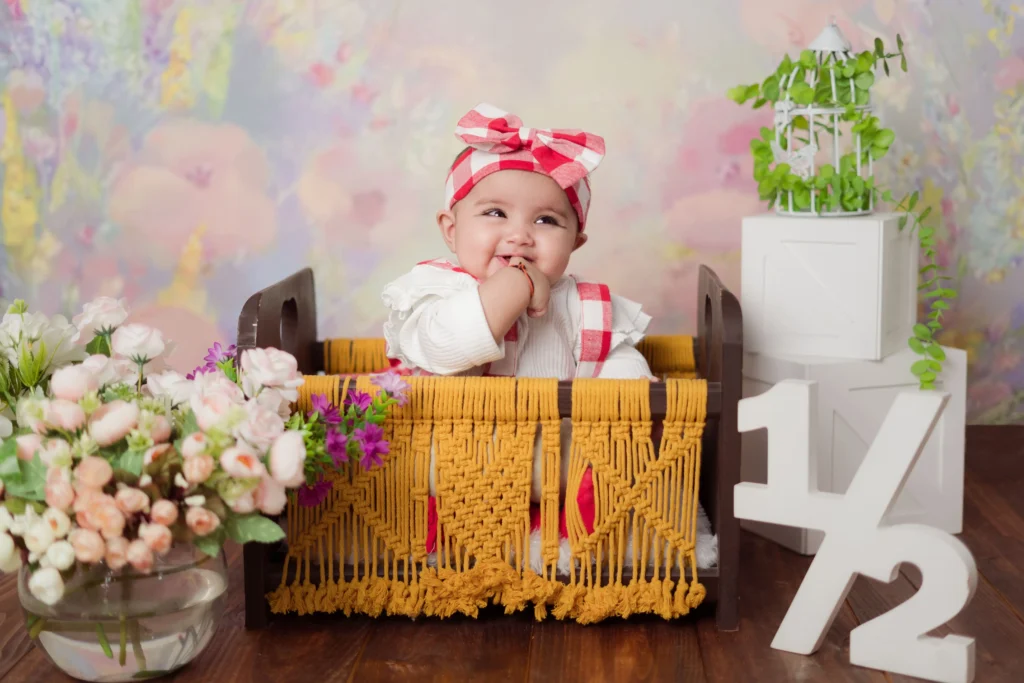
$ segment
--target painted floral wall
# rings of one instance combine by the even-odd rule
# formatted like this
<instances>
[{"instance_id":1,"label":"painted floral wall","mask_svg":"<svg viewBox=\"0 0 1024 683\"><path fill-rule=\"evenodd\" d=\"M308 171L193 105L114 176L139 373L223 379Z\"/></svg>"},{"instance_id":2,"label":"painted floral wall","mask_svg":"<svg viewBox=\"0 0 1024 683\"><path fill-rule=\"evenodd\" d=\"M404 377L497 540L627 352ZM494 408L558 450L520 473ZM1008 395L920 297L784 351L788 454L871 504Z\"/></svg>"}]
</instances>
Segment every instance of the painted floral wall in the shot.
<instances>
[{"instance_id":1,"label":"painted floral wall","mask_svg":"<svg viewBox=\"0 0 1024 683\"><path fill-rule=\"evenodd\" d=\"M1024 150L1024 41L1014 29L1019 9L1007 2L910 0L649 0L591 0L585 13L574 3L522 0L510 12L506 3L390 0L8 0L0 6L2 295L70 314L96 294L126 297L140 319L163 326L179 343L174 364L191 370L213 339L234 339L237 313L248 294L308 264L316 268L321 335L379 336L382 285L417 261L444 253L432 218L442 198L445 169L460 147L451 132L461 113L483 100L519 114L528 125L582 127L605 135L609 154L596 175L589 244L573 258L576 272L605 279L616 291L647 304L656 332L693 332L696 266L706 262L738 291L740 218L764 209L757 199L747 143L771 113L737 106L723 96L731 85L763 79L785 52L797 55L832 17L858 48L903 34L911 67L875 88L881 114L899 138L879 172L901 190L919 186L940 218L941 258L957 276L961 293L943 342L971 351L969 418L975 422L1024 422Z\"/></svg>"}]
</instances>

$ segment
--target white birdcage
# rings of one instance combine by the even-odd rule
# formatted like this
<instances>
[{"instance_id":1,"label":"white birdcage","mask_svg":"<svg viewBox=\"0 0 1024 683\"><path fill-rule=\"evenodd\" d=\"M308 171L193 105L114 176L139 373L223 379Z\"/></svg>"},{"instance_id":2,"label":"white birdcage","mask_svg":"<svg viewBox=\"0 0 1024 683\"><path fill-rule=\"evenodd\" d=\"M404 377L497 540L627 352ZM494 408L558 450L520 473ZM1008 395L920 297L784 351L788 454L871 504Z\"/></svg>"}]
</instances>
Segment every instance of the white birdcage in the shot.
<instances>
[{"instance_id":1,"label":"white birdcage","mask_svg":"<svg viewBox=\"0 0 1024 683\"><path fill-rule=\"evenodd\" d=\"M838 106L802 105L791 100L790 90L801 64L797 60L788 75L783 75L780 80L780 91L785 95L775 103L775 140L770 144L776 163L788 163L795 174L805 180L815 175L816 157L820 151L816 142L815 124L817 120L832 121L831 149L832 155L831 164L838 174L841 162L840 139L840 123L848 108L838 105L840 88L849 88L851 102L856 103L858 90L854 77L837 76L835 70L828 70L831 82L832 100ZM780 189L775 210L777 214L791 216L818 216L839 217L871 214L874 209L874 193L870 191L868 207L851 211L839 206L834 210L816 203L815 191L810 193L810 207L802 209L795 206L793 190ZM852 46L833 20L807 48L813 52L818 66L851 58ZM862 164L861 133L849 131L856 153L856 174L862 178L870 178L873 174L872 156L867 154L867 164ZM794 119L805 116L808 122L808 139L806 144L798 138L794 139ZM869 89L861 89L868 94L865 104L854 104L857 112L869 112L873 111ZM817 87L818 69L810 74L809 86L813 90ZM787 142L785 150L780 141L784 136ZM794 142L802 145L795 149Z\"/></svg>"}]
</instances>

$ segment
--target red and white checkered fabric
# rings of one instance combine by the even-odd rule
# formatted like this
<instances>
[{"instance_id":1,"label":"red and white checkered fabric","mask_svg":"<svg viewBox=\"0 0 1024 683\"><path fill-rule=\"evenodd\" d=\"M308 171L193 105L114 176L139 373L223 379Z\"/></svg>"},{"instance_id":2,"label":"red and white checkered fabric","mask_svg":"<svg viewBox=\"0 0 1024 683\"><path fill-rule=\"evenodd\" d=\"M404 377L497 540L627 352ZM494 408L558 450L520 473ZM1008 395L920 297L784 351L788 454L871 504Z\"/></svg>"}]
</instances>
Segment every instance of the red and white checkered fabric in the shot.
<instances>
[{"instance_id":1,"label":"red and white checkered fabric","mask_svg":"<svg viewBox=\"0 0 1024 683\"><path fill-rule=\"evenodd\" d=\"M580 338L581 352L576 371L576 378L597 378L611 349L612 325L612 314L610 290L606 285L578 281L573 277L579 295L581 308ZM517 321L505 335L505 357L497 363L508 369L494 371L491 363L483 368L483 376L515 376L517 367L519 331ZM421 262L417 265L428 265L463 274L476 280L469 272L443 258ZM406 368L397 359L390 359L391 370L406 375L431 375L426 370Z\"/></svg>"},{"instance_id":2,"label":"red and white checkered fabric","mask_svg":"<svg viewBox=\"0 0 1024 683\"><path fill-rule=\"evenodd\" d=\"M541 129L524 127L518 117L483 102L465 115L457 124L455 135L469 145L468 149L455 160L446 181L445 198L448 209L468 194L484 177L498 170L526 170L549 175L564 190L579 219L580 232L584 229L591 197L588 175L600 164L605 153L605 142L601 136L575 129Z\"/></svg>"},{"instance_id":3,"label":"red and white checkered fabric","mask_svg":"<svg viewBox=\"0 0 1024 683\"><path fill-rule=\"evenodd\" d=\"M612 311L610 291L606 285L576 281L581 307L580 339L581 351L576 373L576 378L597 378L611 349L612 327Z\"/></svg>"}]
</instances>

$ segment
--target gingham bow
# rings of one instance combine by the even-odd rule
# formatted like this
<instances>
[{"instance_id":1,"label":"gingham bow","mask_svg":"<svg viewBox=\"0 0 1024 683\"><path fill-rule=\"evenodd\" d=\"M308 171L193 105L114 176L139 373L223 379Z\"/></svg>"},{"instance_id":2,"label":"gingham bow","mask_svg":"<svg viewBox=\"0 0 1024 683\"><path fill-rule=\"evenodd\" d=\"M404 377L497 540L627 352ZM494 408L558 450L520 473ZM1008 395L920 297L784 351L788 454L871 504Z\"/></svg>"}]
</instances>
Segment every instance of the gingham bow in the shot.
<instances>
[{"instance_id":1,"label":"gingham bow","mask_svg":"<svg viewBox=\"0 0 1024 683\"><path fill-rule=\"evenodd\" d=\"M576 129L544 129L524 127L518 117L486 103L481 103L461 118L456 127L455 134L468 145L485 152L500 154L528 150L536 161L563 189L573 186L594 170L600 163L605 153L605 143L603 137Z\"/></svg>"}]
</instances>

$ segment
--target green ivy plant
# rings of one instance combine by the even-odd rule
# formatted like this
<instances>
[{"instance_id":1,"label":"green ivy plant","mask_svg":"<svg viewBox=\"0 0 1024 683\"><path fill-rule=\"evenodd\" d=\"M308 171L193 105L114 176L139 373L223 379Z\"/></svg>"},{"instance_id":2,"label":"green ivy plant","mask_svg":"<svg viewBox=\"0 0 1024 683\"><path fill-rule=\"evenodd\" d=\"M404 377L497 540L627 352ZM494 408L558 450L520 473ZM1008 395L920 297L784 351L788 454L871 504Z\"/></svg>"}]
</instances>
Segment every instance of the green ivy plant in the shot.
<instances>
[{"instance_id":1,"label":"green ivy plant","mask_svg":"<svg viewBox=\"0 0 1024 683\"><path fill-rule=\"evenodd\" d=\"M753 177L757 182L760 199L767 201L769 209L792 196L792 210L820 214L825 210L850 212L867 211L881 202L895 203L901 232L910 221L912 230L917 229L926 264L920 268L918 290L929 303L927 321L914 326L908 345L921 358L913 363L911 371L918 378L920 389L933 389L946 355L935 338L941 328L943 318L957 292L946 284L950 277L939 273L934 229L923 224L931 213L931 206L918 214L913 212L920 198L918 190L908 194L897 202L889 189L883 187L866 171L869 159L876 161L884 158L895 140L895 132L881 125L879 118L863 107L869 103L869 92L875 81L875 68L879 61L886 75L890 75L889 60L899 59L900 69L907 72L907 61L901 36L896 35L897 52L887 52L881 39L875 38L874 49L839 57L829 54L820 62L815 52L805 49L795 62L786 54L775 71L761 82L729 88L727 96L740 105L752 100L754 109L789 99L796 108L806 107L842 109L839 120L849 124L851 134L860 134L860 148L854 145L839 158L838 169L831 164L823 164L805 177L795 172L790 163L776 161L772 146L777 134L773 128L761 127L759 138L751 140L750 148L754 161ZM841 137L844 132L833 125L831 116L815 117L812 130L810 118L806 114L791 115L793 139L809 146L812 136L816 145L822 132ZM783 150L788 150L789 140L781 134L777 144ZM832 88L833 73L836 81L835 97Z\"/></svg>"}]
</instances>

